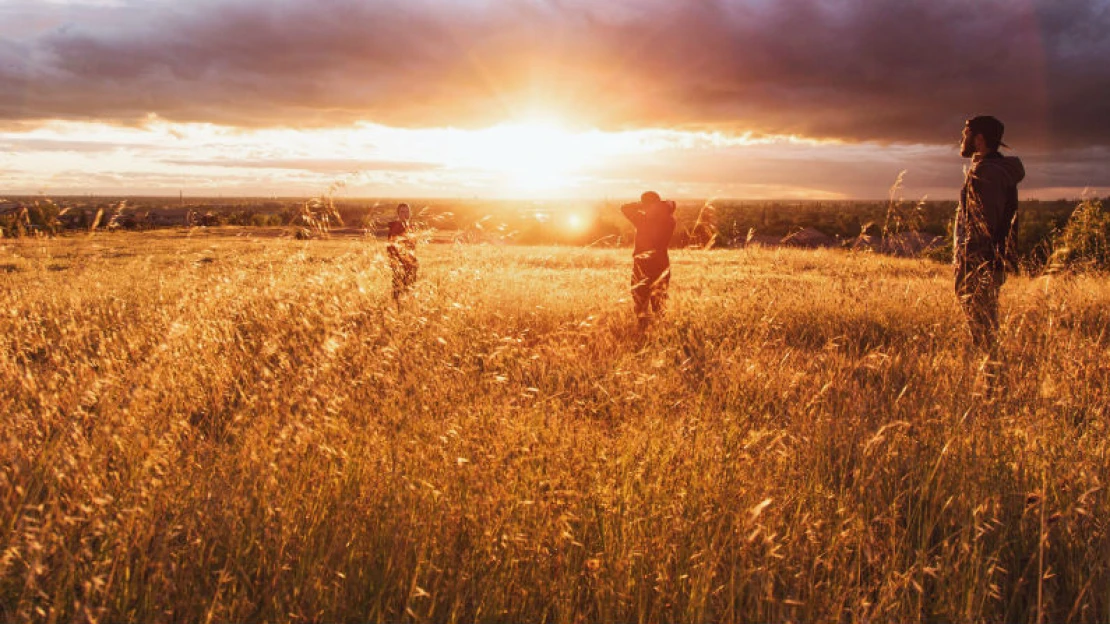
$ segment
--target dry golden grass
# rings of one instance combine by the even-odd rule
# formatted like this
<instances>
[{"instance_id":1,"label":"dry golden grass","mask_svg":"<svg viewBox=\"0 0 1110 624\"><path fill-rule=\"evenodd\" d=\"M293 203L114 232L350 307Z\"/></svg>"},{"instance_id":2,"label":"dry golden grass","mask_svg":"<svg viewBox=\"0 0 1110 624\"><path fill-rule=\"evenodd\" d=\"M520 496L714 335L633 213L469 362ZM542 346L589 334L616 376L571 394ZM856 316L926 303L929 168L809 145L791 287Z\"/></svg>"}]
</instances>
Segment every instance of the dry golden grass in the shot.
<instances>
[{"instance_id":1,"label":"dry golden grass","mask_svg":"<svg viewBox=\"0 0 1110 624\"><path fill-rule=\"evenodd\" d=\"M0 619L136 621L968 621L1110 621L1110 407L1110 287L1104 277L1013 279L1004 289L1003 367L999 395L984 398L979 358L967 351L947 266L865 255L781 250L678 252L670 321L644 340L630 332L629 251L425 246L420 285L400 309L393 306L382 245L366 241L299 241L158 233L4 242L0 257Z\"/></svg>"}]
</instances>

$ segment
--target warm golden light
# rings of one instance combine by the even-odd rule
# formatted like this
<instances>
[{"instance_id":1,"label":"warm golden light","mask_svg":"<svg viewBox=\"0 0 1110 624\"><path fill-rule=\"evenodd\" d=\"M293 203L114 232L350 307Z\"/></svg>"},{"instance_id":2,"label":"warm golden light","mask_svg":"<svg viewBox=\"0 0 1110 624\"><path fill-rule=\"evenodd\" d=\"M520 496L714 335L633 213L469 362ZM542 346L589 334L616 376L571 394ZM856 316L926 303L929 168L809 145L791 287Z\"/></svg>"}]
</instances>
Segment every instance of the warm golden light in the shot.
<instances>
[{"instance_id":1,"label":"warm golden light","mask_svg":"<svg viewBox=\"0 0 1110 624\"><path fill-rule=\"evenodd\" d=\"M0 130L0 144L22 146L17 150L0 150L0 185L6 193L66 193L215 195L220 194L313 196L335 188L350 196L408 196L555 199L638 196L645 188L665 188L670 195L797 199L839 199L845 195L841 191L802 185L802 177L764 172L758 180L743 176L745 162L786 162L791 157L809 159L817 149L833 150L856 159L869 149L786 136L727 135L722 133L655 129L612 131L590 128L549 115L537 114L485 128L392 128L366 122L347 127L309 129L272 128L246 129L202 123L175 123L153 116L140 126L126 127L100 122L50 121L25 131ZM559 217L556 226L570 231L564 217ZM918 157L917 148L908 148L905 157ZM948 156L940 147L937 158Z\"/></svg>"},{"instance_id":2,"label":"warm golden light","mask_svg":"<svg viewBox=\"0 0 1110 624\"><path fill-rule=\"evenodd\" d=\"M476 165L503 177L508 190L531 194L556 190L570 183L569 176L580 170L587 156L579 137L550 122L523 122L500 125L478 133L472 145L472 162Z\"/></svg>"}]
</instances>

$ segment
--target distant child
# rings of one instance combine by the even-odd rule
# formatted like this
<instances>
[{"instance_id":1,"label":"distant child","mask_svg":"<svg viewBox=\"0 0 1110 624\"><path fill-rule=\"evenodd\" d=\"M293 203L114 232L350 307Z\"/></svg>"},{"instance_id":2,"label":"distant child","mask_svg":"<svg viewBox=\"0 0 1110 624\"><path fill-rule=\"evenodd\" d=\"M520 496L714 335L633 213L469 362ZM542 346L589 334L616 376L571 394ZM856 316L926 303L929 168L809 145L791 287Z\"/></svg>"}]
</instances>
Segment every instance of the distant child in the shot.
<instances>
[{"instance_id":1,"label":"distant child","mask_svg":"<svg viewBox=\"0 0 1110 624\"><path fill-rule=\"evenodd\" d=\"M416 234L411 222L411 209L407 203L402 203L397 206L396 214L397 218L389 223L387 252L392 273L393 299L398 301L404 293L409 292L416 281L419 264L416 254Z\"/></svg>"},{"instance_id":2,"label":"distant child","mask_svg":"<svg viewBox=\"0 0 1110 624\"><path fill-rule=\"evenodd\" d=\"M636 228L632 285L632 292L639 329L644 330L657 318L661 318L664 314L671 273L668 247L676 225L674 214L676 209L675 201L663 201L658 193L648 191L642 194L640 202L626 204L621 207L622 212Z\"/></svg>"}]
</instances>

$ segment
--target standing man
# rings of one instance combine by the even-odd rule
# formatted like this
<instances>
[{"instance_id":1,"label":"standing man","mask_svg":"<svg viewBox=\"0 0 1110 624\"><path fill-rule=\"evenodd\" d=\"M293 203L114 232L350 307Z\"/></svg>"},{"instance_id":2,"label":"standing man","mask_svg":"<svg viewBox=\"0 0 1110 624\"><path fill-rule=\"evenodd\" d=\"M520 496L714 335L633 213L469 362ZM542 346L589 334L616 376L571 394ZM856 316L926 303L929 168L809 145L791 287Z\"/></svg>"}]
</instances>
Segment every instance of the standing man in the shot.
<instances>
[{"instance_id":1,"label":"standing man","mask_svg":"<svg viewBox=\"0 0 1110 624\"><path fill-rule=\"evenodd\" d=\"M387 251L392 275L393 299L398 302L402 295L408 292L415 283L419 266L416 254L416 234L411 223L411 209L407 203L401 203L397 207L395 220L389 223Z\"/></svg>"},{"instance_id":2,"label":"standing man","mask_svg":"<svg viewBox=\"0 0 1110 624\"><path fill-rule=\"evenodd\" d=\"M676 209L675 201L663 201L658 193L649 191L642 194L640 202L622 205L621 212L636 228L632 285L632 292L639 328L645 331L655 318L661 318L664 313L670 279L670 265L668 247L676 225L674 214Z\"/></svg>"},{"instance_id":3,"label":"standing man","mask_svg":"<svg viewBox=\"0 0 1110 624\"><path fill-rule=\"evenodd\" d=\"M957 210L954 233L955 290L968 321L975 346L993 358L997 355L997 335L999 327L998 295L1007 271L1016 268L1016 249L1018 196L1017 185L1025 174L1021 159L1000 155L999 146L1009 147L1002 142L1004 124L993 116L979 116L966 121L961 143L961 157L971 158L971 167L967 170Z\"/></svg>"}]
</instances>

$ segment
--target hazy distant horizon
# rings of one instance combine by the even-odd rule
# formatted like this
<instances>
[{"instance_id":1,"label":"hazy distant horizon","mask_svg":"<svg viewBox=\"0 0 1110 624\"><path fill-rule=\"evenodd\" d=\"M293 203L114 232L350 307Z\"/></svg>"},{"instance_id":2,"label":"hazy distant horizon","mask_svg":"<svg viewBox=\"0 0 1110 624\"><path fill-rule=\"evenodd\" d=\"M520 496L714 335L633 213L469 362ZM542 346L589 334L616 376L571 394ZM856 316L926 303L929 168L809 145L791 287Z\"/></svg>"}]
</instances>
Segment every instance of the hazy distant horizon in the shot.
<instances>
[{"instance_id":1,"label":"hazy distant horizon","mask_svg":"<svg viewBox=\"0 0 1110 624\"><path fill-rule=\"evenodd\" d=\"M282 201L305 201L327 196L321 194L309 195L217 194L136 193L72 193L10 192L0 191L0 200L20 200L38 198L61 199L129 199L179 201L257 200ZM582 203L612 203L616 204L637 201L637 196L617 197L573 197L551 198L521 197L487 197L382 195L378 196L331 196L337 202L471 202L553 204ZM681 203L737 202L810 203L869 203L889 201L890 197L805 198L773 197L760 198L744 197L728 197L666 196ZM1068 196L1020 196L1021 201L1053 202L1058 201L1077 202L1092 198L1103 199L1110 197L1110 193L1089 193L1084 195ZM901 195L901 201L954 202L957 197L916 197Z\"/></svg>"}]
</instances>

